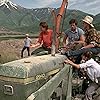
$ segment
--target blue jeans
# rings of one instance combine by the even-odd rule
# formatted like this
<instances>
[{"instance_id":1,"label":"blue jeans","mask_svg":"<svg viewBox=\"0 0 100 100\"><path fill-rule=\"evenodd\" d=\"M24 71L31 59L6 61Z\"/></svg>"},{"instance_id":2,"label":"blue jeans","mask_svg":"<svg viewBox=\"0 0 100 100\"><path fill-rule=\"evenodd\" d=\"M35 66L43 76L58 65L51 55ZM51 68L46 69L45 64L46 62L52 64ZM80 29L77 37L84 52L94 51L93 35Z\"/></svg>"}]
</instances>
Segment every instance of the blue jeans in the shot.
<instances>
[{"instance_id":1,"label":"blue jeans","mask_svg":"<svg viewBox=\"0 0 100 100\"><path fill-rule=\"evenodd\" d=\"M81 55L85 53L86 52L90 51L94 54L96 54L100 53L100 47L97 47L93 48L86 48L73 51L71 50L65 53L65 55L69 58L74 58L75 59L75 63L79 64L82 59Z\"/></svg>"},{"instance_id":2,"label":"blue jeans","mask_svg":"<svg viewBox=\"0 0 100 100\"><path fill-rule=\"evenodd\" d=\"M90 51L94 54L96 54L100 53L100 47L97 47L93 48L86 48L73 51L72 50L65 53L66 56L71 57L78 57L84 53Z\"/></svg>"}]
</instances>

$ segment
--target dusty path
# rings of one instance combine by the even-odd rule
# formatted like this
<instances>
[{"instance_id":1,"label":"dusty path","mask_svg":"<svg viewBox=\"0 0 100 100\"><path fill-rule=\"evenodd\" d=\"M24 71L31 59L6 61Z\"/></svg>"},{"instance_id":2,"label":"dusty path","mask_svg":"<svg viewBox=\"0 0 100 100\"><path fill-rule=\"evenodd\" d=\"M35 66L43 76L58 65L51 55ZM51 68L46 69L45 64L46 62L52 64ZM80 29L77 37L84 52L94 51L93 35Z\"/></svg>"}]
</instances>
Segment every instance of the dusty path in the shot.
<instances>
[{"instance_id":1,"label":"dusty path","mask_svg":"<svg viewBox=\"0 0 100 100\"><path fill-rule=\"evenodd\" d=\"M11 40L6 40L0 41L0 63L3 63L14 60L22 58L20 56L20 54L24 44L23 39L13 39ZM27 53L25 49L24 56L25 57L27 57ZM34 43L36 39L32 39L32 43ZM31 48L31 53L33 50L33 48Z\"/></svg>"}]
</instances>

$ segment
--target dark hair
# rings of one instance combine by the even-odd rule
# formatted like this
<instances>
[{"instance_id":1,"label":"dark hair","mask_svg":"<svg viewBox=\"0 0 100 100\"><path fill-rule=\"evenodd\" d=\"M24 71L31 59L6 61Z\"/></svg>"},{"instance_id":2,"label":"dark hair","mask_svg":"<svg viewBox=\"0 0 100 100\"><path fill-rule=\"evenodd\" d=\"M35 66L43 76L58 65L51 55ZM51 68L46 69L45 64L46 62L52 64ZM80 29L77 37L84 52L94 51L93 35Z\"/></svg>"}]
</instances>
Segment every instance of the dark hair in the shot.
<instances>
[{"instance_id":1,"label":"dark hair","mask_svg":"<svg viewBox=\"0 0 100 100\"><path fill-rule=\"evenodd\" d=\"M69 24L75 23L76 26L78 23L76 19L71 19L69 22Z\"/></svg>"},{"instance_id":2,"label":"dark hair","mask_svg":"<svg viewBox=\"0 0 100 100\"><path fill-rule=\"evenodd\" d=\"M91 59L93 57L93 53L90 51L86 52L81 55L84 56L88 58L87 60Z\"/></svg>"},{"instance_id":3,"label":"dark hair","mask_svg":"<svg viewBox=\"0 0 100 100\"><path fill-rule=\"evenodd\" d=\"M45 22L40 22L39 26L43 26L41 27L46 28L47 31L48 27L48 24Z\"/></svg>"}]
</instances>

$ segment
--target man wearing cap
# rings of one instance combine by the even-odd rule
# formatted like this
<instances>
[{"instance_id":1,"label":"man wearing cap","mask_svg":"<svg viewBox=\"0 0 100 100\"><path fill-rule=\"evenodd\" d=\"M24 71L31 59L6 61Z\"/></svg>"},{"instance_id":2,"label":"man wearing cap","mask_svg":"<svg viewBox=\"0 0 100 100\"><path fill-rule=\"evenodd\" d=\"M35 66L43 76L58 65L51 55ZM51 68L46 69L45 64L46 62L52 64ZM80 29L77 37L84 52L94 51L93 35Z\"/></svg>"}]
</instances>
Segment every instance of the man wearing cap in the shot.
<instances>
[{"instance_id":1,"label":"man wearing cap","mask_svg":"<svg viewBox=\"0 0 100 100\"><path fill-rule=\"evenodd\" d=\"M95 54L96 54L100 53L100 36L95 29L93 23L92 25L93 19L91 16L87 16L82 20L83 22L83 26L85 33L85 38L86 36L85 42L85 46L78 50L66 52L65 54L69 57L74 57L72 56L76 57L74 56L78 57L84 53L85 52L90 51L94 53Z\"/></svg>"},{"instance_id":2,"label":"man wearing cap","mask_svg":"<svg viewBox=\"0 0 100 100\"><path fill-rule=\"evenodd\" d=\"M25 49L27 49L28 55L29 57L30 55L30 51L31 39L29 38L29 34L24 35L26 36L24 40L24 46L21 52L21 58L23 58L23 53Z\"/></svg>"}]
</instances>

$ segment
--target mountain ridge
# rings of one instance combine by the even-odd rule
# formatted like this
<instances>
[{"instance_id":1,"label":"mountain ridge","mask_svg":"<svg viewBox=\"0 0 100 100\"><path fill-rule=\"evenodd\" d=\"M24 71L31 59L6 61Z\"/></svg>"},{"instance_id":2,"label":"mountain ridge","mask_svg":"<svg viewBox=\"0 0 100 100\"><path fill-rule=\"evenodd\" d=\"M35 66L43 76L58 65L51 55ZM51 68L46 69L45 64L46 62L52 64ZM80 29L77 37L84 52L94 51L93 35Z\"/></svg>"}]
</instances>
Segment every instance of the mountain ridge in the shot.
<instances>
[{"instance_id":1,"label":"mountain ridge","mask_svg":"<svg viewBox=\"0 0 100 100\"><path fill-rule=\"evenodd\" d=\"M49 25L51 29L53 26L52 22L53 23L52 19L53 20L50 10L50 8L42 8L28 9L12 3L11 4L10 0L5 0L3 0L8 2L6 2L9 7L7 9L7 5L6 7L5 2L4 4L0 6L0 27L4 27L10 30L15 31L22 32L27 33L25 32L33 33L37 33L39 31L39 27L38 26L41 21L46 21ZM95 25L97 30L100 30L100 14L98 14L95 16L86 13L78 10L70 10L68 9L65 16L64 21L65 22L60 24L63 25L63 31L67 28L69 27L68 23L71 18L76 18L78 20L80 28L81 26L81 21L80 23L81 19L82 19L87 15L89 15L93 17L94 18L94 22L93 22ZM58 12L59 8L56 8L54 9L56 13ZM12 6L13 4L14 6L14 7Z\"/></svg>"}]
</instances>

